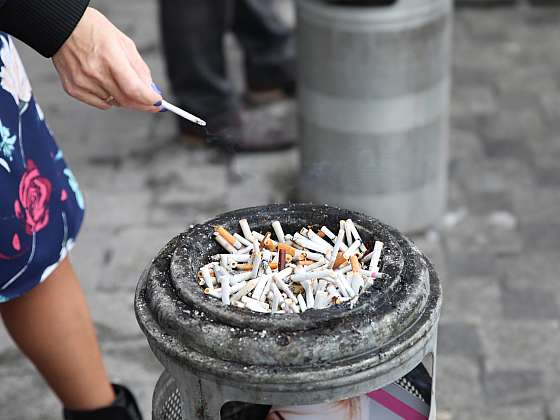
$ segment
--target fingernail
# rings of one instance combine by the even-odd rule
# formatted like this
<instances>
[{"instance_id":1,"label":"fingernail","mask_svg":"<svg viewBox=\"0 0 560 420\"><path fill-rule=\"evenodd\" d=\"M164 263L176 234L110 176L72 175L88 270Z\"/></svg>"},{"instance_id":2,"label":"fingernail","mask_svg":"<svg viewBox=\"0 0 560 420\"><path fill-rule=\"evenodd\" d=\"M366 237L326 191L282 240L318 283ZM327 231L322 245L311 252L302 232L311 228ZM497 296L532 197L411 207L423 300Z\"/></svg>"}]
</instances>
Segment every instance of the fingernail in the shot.
<instances>
[{"instance_id":1,"label":"fingernail","mask_svg":"<svg viewBox=\"0 0 560 420\"><path fill-rule=\"evenodd\" d=\"M153 106L158 107L160 107L162 105L162 101L160 100L153 104Z\"/></svg>"},{"instance_id":2,"label":"fingernail","mask_svg":"<svg viewBox=\"0 0 560 420\"><path fill-rule=\"evenodd\" d=\"M159 111L160 113L167 112L168 110L168 109L161 107Z\"/></svg>"},{"instance_id":3,"label":"fingernail","mask_svg":"<svg viewBox=\"0 0 560 420\"><path fill-rule=\"evenodd\" d=\"M161 95L162 93L162 91L160 87L156 83L152 82L151 85L151 87L153 90Z\"/></svg>"}]
</instances>

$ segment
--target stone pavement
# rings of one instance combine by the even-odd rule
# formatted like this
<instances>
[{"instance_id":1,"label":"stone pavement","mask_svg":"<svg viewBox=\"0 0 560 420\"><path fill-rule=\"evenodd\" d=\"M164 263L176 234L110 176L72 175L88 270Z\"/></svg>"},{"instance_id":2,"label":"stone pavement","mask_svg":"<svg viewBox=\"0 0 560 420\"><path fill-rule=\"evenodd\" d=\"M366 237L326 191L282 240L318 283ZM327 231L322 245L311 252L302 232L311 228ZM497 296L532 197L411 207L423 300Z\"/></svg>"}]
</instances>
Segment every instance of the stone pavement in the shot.
<instances>
[{"instance_id":1,"label":"stone pavement","mask_svg":"<svg viewBox=\"0 0 560 420\"><path fill-rule=\"evenodd\" d=\"M414 239L432 258L443 282L445 296L439 342L438 375L439 419L560 420L560 290L557 273L560 263L560 39L560 10L509 9L459 10L456 15L449 210L440 228ZM173 119L171 115L144 115L120 110L105 112L89 109L64 96L51 65L24 47L20 48L38 98L84 190L89 208L85 225L72 257L88 297L112 379L132 385L148 418L152 390L161 369L149 351L132 313L133 292L140 272L164 243L192 223L200 222L228 209L291 199L299 160L296 151L226 158L210 150L187 151L173 143ZM60 407L39 376L13 346L4 331L0 329L0 418L9 420L59 420ZM134 38L153 70L154 78L166 87L160 48L157 41L156 4L151 0L96 1L96 6ZM260 128L264 119L294 135L294 104L288 103L246 115L253 127ZM240 61L238 52L231 53L233 66Z\"/></svg>"}]
</instances>

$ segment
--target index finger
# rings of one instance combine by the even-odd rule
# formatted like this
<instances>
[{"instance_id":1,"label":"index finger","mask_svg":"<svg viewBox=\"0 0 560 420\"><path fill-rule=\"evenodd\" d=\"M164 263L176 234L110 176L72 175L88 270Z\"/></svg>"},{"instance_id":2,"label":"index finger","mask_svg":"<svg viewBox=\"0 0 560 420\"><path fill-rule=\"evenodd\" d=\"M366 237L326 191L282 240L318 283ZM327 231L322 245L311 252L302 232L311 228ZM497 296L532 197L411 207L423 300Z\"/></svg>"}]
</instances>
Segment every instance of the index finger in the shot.
<instances>
[{"instance_id":1,"label":"index finger","mask_svg":"<svg viewBox=\"0 0 560 420\"><path fill-rule=\"evenodd\" d=\"M151 86L147 84L141 79L128 60L124 56L124 52L119 49L119 53L115 53L111 54L111 62L109 66L109 71L116 84L120 92L110 92L119 102L123 106L144 111L148 108L158 107L162 99L161 95L152 90Z\"/></svg>"}]
</instances>

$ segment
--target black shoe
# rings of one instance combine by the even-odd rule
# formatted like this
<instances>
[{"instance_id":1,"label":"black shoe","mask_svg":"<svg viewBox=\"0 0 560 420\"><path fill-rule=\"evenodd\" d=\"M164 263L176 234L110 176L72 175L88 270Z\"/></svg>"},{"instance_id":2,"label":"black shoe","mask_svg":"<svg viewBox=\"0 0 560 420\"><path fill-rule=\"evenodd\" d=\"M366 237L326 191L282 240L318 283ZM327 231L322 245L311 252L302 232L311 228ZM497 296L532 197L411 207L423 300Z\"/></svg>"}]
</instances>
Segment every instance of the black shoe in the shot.
<instances>
[{"instance_id":1,"label":"black shoe","mask_svg":"<svg viewBox=\"0 0 560 420\"><path fill-rule=\"evenodd\" d=\"M65 420L142 420L142 417L135 399L129 389L121 385L117 385L113 384L113 388L116 396L115 401L109 406L93 410L72 410L64 409L63 414Z\"/></svg>"}]
</instances>

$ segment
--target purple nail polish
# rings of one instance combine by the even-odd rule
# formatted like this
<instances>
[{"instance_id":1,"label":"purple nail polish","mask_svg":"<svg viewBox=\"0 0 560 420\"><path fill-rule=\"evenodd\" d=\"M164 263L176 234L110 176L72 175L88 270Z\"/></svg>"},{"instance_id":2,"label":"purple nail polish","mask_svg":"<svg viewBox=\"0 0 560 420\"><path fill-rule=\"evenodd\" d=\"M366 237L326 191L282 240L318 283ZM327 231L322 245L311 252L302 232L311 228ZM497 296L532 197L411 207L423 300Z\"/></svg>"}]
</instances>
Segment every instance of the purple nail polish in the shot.
<instances>
[{"instance_id":1,"label":"purple nail polish","mask_svg":"<svg viewBox=\"0 0 560 420\"><path fill-rule=\"evenodd\" d=\"M153 104L153 106L158 107L160 107L162 105L162 101L157 101L157 102Z\"/></svg>"}]
</instances>

